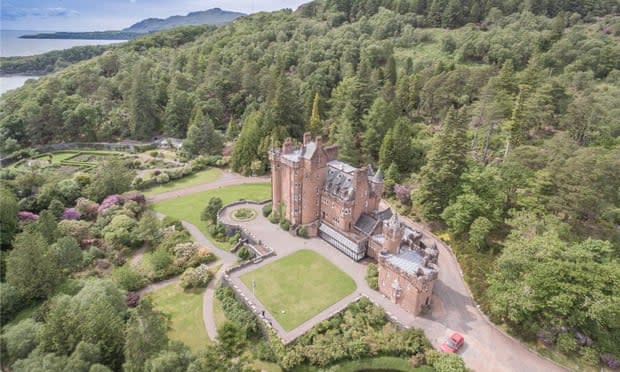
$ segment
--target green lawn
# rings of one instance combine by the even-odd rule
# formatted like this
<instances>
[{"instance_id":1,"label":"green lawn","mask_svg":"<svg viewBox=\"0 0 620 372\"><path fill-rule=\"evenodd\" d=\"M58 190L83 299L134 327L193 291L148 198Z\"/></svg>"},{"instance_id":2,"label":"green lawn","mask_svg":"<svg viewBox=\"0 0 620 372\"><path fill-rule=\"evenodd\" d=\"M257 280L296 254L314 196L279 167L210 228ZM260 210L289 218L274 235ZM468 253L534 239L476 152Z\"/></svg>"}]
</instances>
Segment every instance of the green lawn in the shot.
<instances>
[{"instance_id":1,"label":"green lawn","mask_svg":"<svg viewBox=\"0 0 620 372\"><path fill-rule=\"evenodd\" d=\"M177 190L183 188L212 182L218 179L221 175L221 170L214 168L209 168L211 169L204 170L165 184L153 187L144 193L147 196L157 195L165 192Z\"/></svg>"},{"instance_id":2,"label":"green lawn","mask_svg":"<svg viewBox=\"0 0 620 372\"><path fill-rule=\"evenodd\" d=\"M184 291L176 282L149 294L148 294L157 309L170 316L171 322L171 328L167 335L173 340L181 341L190 347L192 351L197 352L203 349L205 345L212 343L207 334L203 323L202 310L202 305L204 289L200 289L195 291Z\"/></svg>"},{"instance_id":3,"label":"green lawn","mask_svg":"<svg viewBox=\"0 0 620 372\"><path fill-rule=\"evenodd\" d=\"M225 204L242 199L260 201L270 198L271 194L271 183L260 183L258 184L245 184L210 190L181 197L166 200L159 202L153 204L153 208L157 211L171 217L186 221L198 227L206 236L210 237L207 230L206 223L200 220L201 213L211 197L220 197ZM211 238L212 242L223 249L230 250L230 245L226 243L220 243Z\"/></svg>"},{"instance_id":4,"label":"green lawn","mask_svg":"<svg viewBox=\"0 0 620 372\"><path fill-rule=\"evenodd\" d=\"M282 326L287 331L291 330L351 293L357 288L353 280L329 261L313 251L304 249L251 272L242 275L241 279L246 286L251 289L254 280L256 285L255 290L256 296Z\"/></svg>"}]
</instances>

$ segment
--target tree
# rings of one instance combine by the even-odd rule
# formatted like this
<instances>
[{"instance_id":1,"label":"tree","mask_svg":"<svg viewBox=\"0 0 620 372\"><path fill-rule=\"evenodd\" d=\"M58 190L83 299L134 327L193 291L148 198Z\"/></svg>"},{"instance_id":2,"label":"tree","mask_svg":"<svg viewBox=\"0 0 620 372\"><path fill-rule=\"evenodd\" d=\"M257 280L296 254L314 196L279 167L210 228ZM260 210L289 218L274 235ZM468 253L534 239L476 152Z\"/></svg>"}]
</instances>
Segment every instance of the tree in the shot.
<instances>
[{"instance_id":1,"label":"tree","mask_svg":"<svg viewBox=\"0 0 620 372\"><path fill-rule=\"evenodd\" d=\"M101 201L105 196L116 194L121 194L131 189L131 184L136 174L134 170L127 168L122 160L118 159L107 160L99 164L95 171L92 183L87 187L85 192L92 200Z\"/></svg>"},{"instance_id":2,"label":"tree","mask_svg":"<svg viewBox=\"0 0 620 372\"><path fill-rule=\"evenodd\" d=\"M218 329L217 336L217 340L221 349L225 355L230 356L238 355L240 350L243 348L246 342L246 336L244 331L240 328L238 324L230 321L226 321L225 323L221 325Z\"/></svg>"},{"instance_id":3,"label":"tree","mask_svg":"<svg viewBox=\"0 0 620 372\"><path fill-rule=\"evenodd\" d=\"M0 245L4 248L8 247L11 243L17 231L17 219L18 207L17 200L14 194L5 188L0 188Z\"/></svg>"},{"instance_id":4,"label":"tree","mask_svg":"<svg viewBox=\"0 0 620 372\"><path fill-rule=\"evenodd\" d=\"M32 350L34 350L38 344L38 338L42 328L42 324L36 322L32 319L25 319L6 329L0 338L1 348L3 351L3 365L10 365L17 360L26 358Z\"/></svg>"},{"instance_id":5,"label":"tree","mask_svg":"<svg viewBox=\"0 0 620 372\"><path fill-rule=\"evenodd\" d=\"M528 129L528 124L526 120L526 115L525 102L528 97L530 87L526 85L520 85L519 90L510 121L507 124L509 135L508 146L510 147L505 150L508 152L510 148L514 148L524 143L527 138Z\"/></svg>"},{"instance_id":6,"label":"tree","mask_svg":"<svg viewBox=\"0 0 620 372\"><path fill-rule=\"evenodd\" d=\"M57 227L58 221L57 219L50 210L43 210L40 214L36 224L37 229L41 235L45 238L46 242L49 244L53 243L56 239L57 235Z\"/></svg>"},{"instance_id":7,"label":"tree","mask_svg":"<svg viewBox=\"0 0 620 372\"><path fill-rule=\"evenodd\" d=\"M189 93L184 90L180 86L179 79L184 79L175 75L172 80L168 88L168 96L169 98L164 111L164 130L166 134L175 137L183 137L187 132L188 125L192 113L191 109L193 105L192 99Z\"/></svg>"},{"instance_id":8,"label":"tree","mask_svg":"<svg viewBox=\"0 0 620 372\"><path fill-rule=\"evenodd\" d=\"M308 129L314 136L321 135L323 131L323 127L321 119L319 110L320 96L318 92L315 95L312 107L312 111L308 125Z\"/></svg>"},{"instance_id":9,"label":"tree","mask_svg":"<svg viewBox=\"0 0 620 372\"><path fill-rule=\"evenodd\" d=\"M143 371L147 360L166 348L168 341L167 333L169 321L167 317L162 313L153 308L152 303L148 300L143 299L136 308L130 311L130 315L125 330L125 341L124 350L125 362L123 366L123 370L129 372L139 372Z\"/></svg>"},{"instance_id":10,"label":"tree","mask_svg":"<svg viewBox=\"0 0 620 372\"><path fill-rule=\"evenodd\" d=\"M234 171L249 175L251 163L257 159L262 159L261 154L259 154L259 147L262 139L268 137L263 137L263 132L261 128L261 124L263 117L260 112L251 112L246 116L239 136L235 144L231 160L231 167Z\"/></svg>"},{"instance_id":11,"label":"tree","mask_svg":"<svg viewBox=\"0 0 620 372\"><path fill-rule=\"evenodd\" d=\"M492 229L494 227L493 223L486 218L482 216L475 219L472 223L469 228L469 242L477 248L479 249L485 246L487 237L489 233Z\"/></svg>"},{"instance_id":12,"label":"tree","mask_svg":"<svg viewBox=\"0 0 620 372\"><path fill-rule=\"evenodd\" d=\"M111 244L118 244L130 247L135 247L141 242L137 232L138 224L136 220L122 214L118 214L111 221L102 231L102 235L105 241Z\"/></svg>"},{"instance_id":13,"label":"tree","mask_svg":"<svg viewBox=\"0 0 620 372\"><path fill-rule=\"evenodd\" d=\"M131 134L135 139L148 139L152 135L158 131L159 123L158 110L155 103L155 92L152 80L149 71L150 67L148 62L140 62L135 65L132 75L131 85L128 92L129 96L129 118Z\"/></svg>"},{"instance_id":14,"label":"tree","mask_svg":"<svg viewBox=\"0 0 620 372\"><path fill-rule=\"evenodd\" d=\"M147 210L142 216L138 224L138 235L141 240L151 245L156 244L161 238L161 222L155 213L151 210Z\"/></svg>"},{"instance_id":15,"label":"tree","mask_svg":"<svg viewBox=\"0 0 620 372\"><path fill-rule=\"evenodd\" d=\"M127 309L123 294L109 280L86 281L84 286L75 296L61 295L54 297L49 308L41 336L41 346L42 350L54 352L60 355L71 355L82 340L83 341L100 347L101 363L115 370L119 370L122 364L123 354L125 318Z\"/></svg>"},{"instance_id":16,"label":"tree","mask_svg":"<svg viewBox=\"0 0 620 372\"><path fill-rule=\"evenodd\" d=\"M207 154L212 155L221 153L223 142L223 136L218 132L216 132L212 121L209 117L205 117L201 108L197 105L194 109L187 134L187 138L183 142L183 150L190 158L198 155Z\"/></svg>"},{"instance_id":17,"label":"tree","mask_svg":"<svg viewBox=\"0 0 620 372\"><path fill-rule=\"evenodd\" d=\"M76 271L82 267L83 259L83 254L77 241L72 237L65 236L57 240L55 244L51 248L51 253L55 260L58 267L70 273Z\"/></svg>"},{"instance_id":18,"label":"tree","mask_svg":"<svg viewBox=\"0 0 620 372\"><path fill-rule=\"evenodd\" d=\"M189 348L182 343L177 341L172 341L167 349L161 351L146 361L144 368L145 372L184 372L188 370L188 366L194 359Z\"/></svg>"},{"instance_id":19,"label":"tree","mask_svg":"<svg viewBox=\"0 0 620 372\"><path fill-rule=\"evenodd\" d=\"M210 223L217 223L217 214L223 206L223 202L221 198L217 197L212 197L209 201L207 206L203 210L201 216L201 221L207 221Z\"/></svg>"},{"instance_id":20,"label":"tree","mask_svg":"<svg viewBox=\"0 0 620 372\"><path fill-rule=\"evenodd\" d=\"M7 260L7 270L6 279L9 284L13 286L26 301L31 301L37 299L44 299L49 296L62 280L62 276L60 270L51 256L48 251L46 241L39 233L35 232L26 231L16 236L14 244L14 249L11 251Z\"/></svg>"},{"instance_id":21,"label":"tree","mask_svg":"<svg viewBox=\"0 0 620 372\"><path fill-rule=\"evenodd\" d=\"M396 119L396 113L393 105L388 103L383 97L378 97L373 103L368 112L364 117L362 122L364 127L366 128L363 137L363 143L365 152L369 154L370 160L376 161L379 160L379 154L382 142L388 131L393 126Z\"/></svg>"},{"instance_id":22,"label":"tree","mask_svg":"<svg viewBox=\"0 0 620 372\"><path fill-rule=\"evenodd\" d=\"M437 219L457 190L459 185L459 179L466 167L467 137L463 113L450 109L447 114L440 132L436 134L427 157L429 161L421 168L419 188L413 192L413 200L421 215L429 219Z\"/></svg>"},{"instance_id":23,"label":"tree","mask_svg":"<svg viewBox=\"0 0 620 372\"><path fill-rule=\"evenodd\" d=\"M338 131L336 135L336 143L338 146L338 156L341 161L348 163L354 166L359 166L361 162L361 155L356 142L356 133L354 132L352 123L344 114L341 118L342 121L338 127Z\"/></svg>"},{"instance_id":24,"label":"tree","mask_svg":"<svg viewBox=\"0 0 620 372\"><path fill-rule=\"evenodd\" d=\"M394 195L394 187L400 180L400 174L397 166L395 162L392 162L388 168L385 174L384 181L384 192L390 196Z\"/></svg>"}]
</instances>

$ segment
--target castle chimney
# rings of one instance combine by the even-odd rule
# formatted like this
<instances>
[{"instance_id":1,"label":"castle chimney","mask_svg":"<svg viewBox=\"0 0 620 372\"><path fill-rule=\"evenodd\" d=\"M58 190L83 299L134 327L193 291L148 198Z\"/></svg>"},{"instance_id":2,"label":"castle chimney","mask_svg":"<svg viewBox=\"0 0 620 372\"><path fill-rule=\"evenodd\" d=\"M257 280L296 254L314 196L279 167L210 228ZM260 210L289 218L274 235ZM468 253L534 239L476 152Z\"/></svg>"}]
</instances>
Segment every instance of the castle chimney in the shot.
<instances>
[{"instance_id":1,"label":"castle chimney","mask_svg":"<svg viewBox=\"0 0 620 372\"><path fill-rule=\"evenodd\" d=\"M317 149L321 147L322 143L322 138L319 134L319 136L316 136L315 140Z\"/></svg>"},{"instance_id":2,"label":"castle chimney","mask_svg":"<svg viewBox=\"0 0 620 372\"><path fill-rule=\"evenodd\" d=\"M303 136L303 145L306 145L311 142L312 138L312 136L310 132L305 132Z\"/></svg>"},{"instance_id":3,"label":"castle chimney","mask_svg":"<svg viewBox=\"0 0 620 372\"><path fill-rule=\"evenodd\" d=\"M292 152L292 142L290 138L287 138L284 142L282 146L282 153L285 154Z\"/></svg>"}]
</instances>

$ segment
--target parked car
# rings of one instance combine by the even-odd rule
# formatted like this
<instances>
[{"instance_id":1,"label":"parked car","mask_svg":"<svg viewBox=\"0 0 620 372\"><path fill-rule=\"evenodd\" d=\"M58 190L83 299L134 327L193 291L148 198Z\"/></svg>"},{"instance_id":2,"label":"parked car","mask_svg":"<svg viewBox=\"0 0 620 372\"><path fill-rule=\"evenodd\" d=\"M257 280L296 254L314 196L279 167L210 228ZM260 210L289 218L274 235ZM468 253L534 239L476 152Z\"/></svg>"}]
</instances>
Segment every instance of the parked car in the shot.
<instances>
[{"instance_id":1,"label":"parked car","mask_svg":"<svg viewBox=\"0 0 620 372\"><path fill-rule=\"evenodd\" d=\"M445 352L451 353L455 353L463 346L464 342L464 337L458 333L454 332L448 339L445 343L440 346L440 349Z\"/></svg>"}]
</instances>

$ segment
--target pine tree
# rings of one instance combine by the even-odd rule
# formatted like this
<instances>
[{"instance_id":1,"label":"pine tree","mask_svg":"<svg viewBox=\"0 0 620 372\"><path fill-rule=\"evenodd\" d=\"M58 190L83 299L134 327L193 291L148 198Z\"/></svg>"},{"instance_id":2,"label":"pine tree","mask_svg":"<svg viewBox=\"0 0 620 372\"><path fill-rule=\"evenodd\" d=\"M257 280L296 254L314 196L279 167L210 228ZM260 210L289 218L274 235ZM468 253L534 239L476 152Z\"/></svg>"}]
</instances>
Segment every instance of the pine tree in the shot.
<instances>
[{"instance_id":1,"label":"pine tree","mask_svg":"<svg viewBox=\"0 0 620 372\"><path fill-rule=\"evenodd\" d=\"M354 166L360 166L361 155L359 150L355 141L356 138L352 123L347 117L347 115L342 115L336 136L336 143L338 146L338 156L341 161L348 163Z\"/></svg>"},{"instance_id":2,"label":"pine tree","mask_svg":"<svg viewBox=\"0 0 620 372\"><path fill-rule=\"evenodd\" d=\"M183 150L188 156L192 157L204 154L217 154L221 152L223 144L223 139L220 133L216 132L212 120L204 115L200 106L196 106L193 113L190 126L188 130L187 137L183 143Z\"/></svg>"},{"instance_id":3,"label":"pine tree","mask_svg":"<svg viewBox=\"0 0 620 372\"><path fill-rule=\"evenodd\" d=\"M231 167L235 172L239 172L245 174L249 174L252 161L260 158L258 151L261 141L264 136L261 128L261 124L263 117L261 113L256 111L249 114L244 121L240 134L235 144L231 160Z\"/></svg>"},{"instance_id":4,"label":"pine tree","mask_svg":"<svg viewBox=\"0 0 620 372\"><path fill-rule=\"evenodd\" d=\"M397 163L392 163L387 169L384 179L384 190L387 195L394 195L394 186L400 182L401 175L396 164Z\"/></svg>"},{"instance_id":5,"label":"pine tree","mask_svg":"<svg viewBox=\"0 0 620 372\"><path fill-rule=\"evenodd\" d=\"M379 156L379 166L383 169L387 169L393 163L396 156L396 151L394 137L394 132L392 128L390 128L385 135L381 144Z\"/></svg>"},{"instance_id":6,"label":"pine tree","mask_svg":"<svg viewBox=\"0 0 620 372\"><path fill-rule=\"evenodd\" d=\"M323 129L319 111L320 96L317 91L313 102L312 111L307 129L314 135L318 135L322 134Z\"/></svg>"},{"instance_id":7,"label":"pine tree","mask_svg":"<svg viewBox=\"0 0 620 372\"><path fill-rule=\"evenodd\" d=\"M385 78L386 82L388 82L393 86L395 86L397 79L397 72L395 59L393 55L391 55L388 59L386 63L385 72Z\"/></svg>"},{"instance_id":8,"label":"pine tree","mask_svg":"<svg viewBox=\"0 0 620 372\"><path fill-rule=\"evenodd\" d=\"M363 145L364 151L372 162L379 160L379 154L382 141L388 129L393 126L397 115L393 106L380 96L373 103L368 112L364 117L362 123L366 129L363 135Z\"/></svg>"},{"instance_id":9,"label":"pine tree","mask_svg":"<svg viewBox=\"0 0 620 372\"><path fill-rule=\"evenodd\" d=\"M148 72L149 66L145 63L138 63L134 69L133 74L133 78L129 92L129 106L131 133L134 138L139 139L147 139L158 131L159 127L159 119L154 99L154 86Z\"/></svg>"},{"instance_id":10,"label":"pine tree","mask_svg":"<svg viewBox=\"0 0 620 372\"><path fill-rule=\"evenodd\" d=\"M522 144L527 137L528 127L526 117L525 102L528 97L530 88L526 85L519 85L519 93L516 99L511 118L507 125L509 133L509 140L510 148L514 148Z\"/></svg>"},{"instance_id":11,"label":"pine tree","mask_svg":"<svg viewBox=\"0 0 620 372\"><path fill-rule=\"evenodd\" d=\"M192 101L190 95L185 91L179 89L178 79L174 77L168 88L168 102L167 102L164 114L164 132L168 135L175 137L182 137L186 134L191 114Z\"/></svg>"},{"instance_id":12,"label":"pine tree","mask_svg":"<svg viewBox=\"0 0 620 372\"><path fill-rule=\"evenodd\" d=\"M460 26L462 22L462 12L463 6L460 0L449 0L449 1L442 14L442 27L449 28L455 28Z\"/></svg>"},{"instance_id":13,"label":"pine tree","mask_svg":"<svg viewBox=\"0 0 620 372\"><path fill-rule=\"evenodd\" d=\"M511 59L504 62L496 78L496 84L499 89L509 94L513 94L517 93L518 88L514 74L514 70L513 63Z\"/></svg>"},{"instance_id":14,"label":"pine tree","mask_svg":"<svg viewBox=\"0 0 620 372\"><path fill-rule=\"evenodd\" d=\"M428 160L421 170L419 187L413 194L415 204L420 215L428 219L437 219L448 204L458 188L460 177L466 167L467 143L466 124L462 113L450 108L440 132L436 134L431 148L427 156Z\"/></svg>"}]
</instances>

